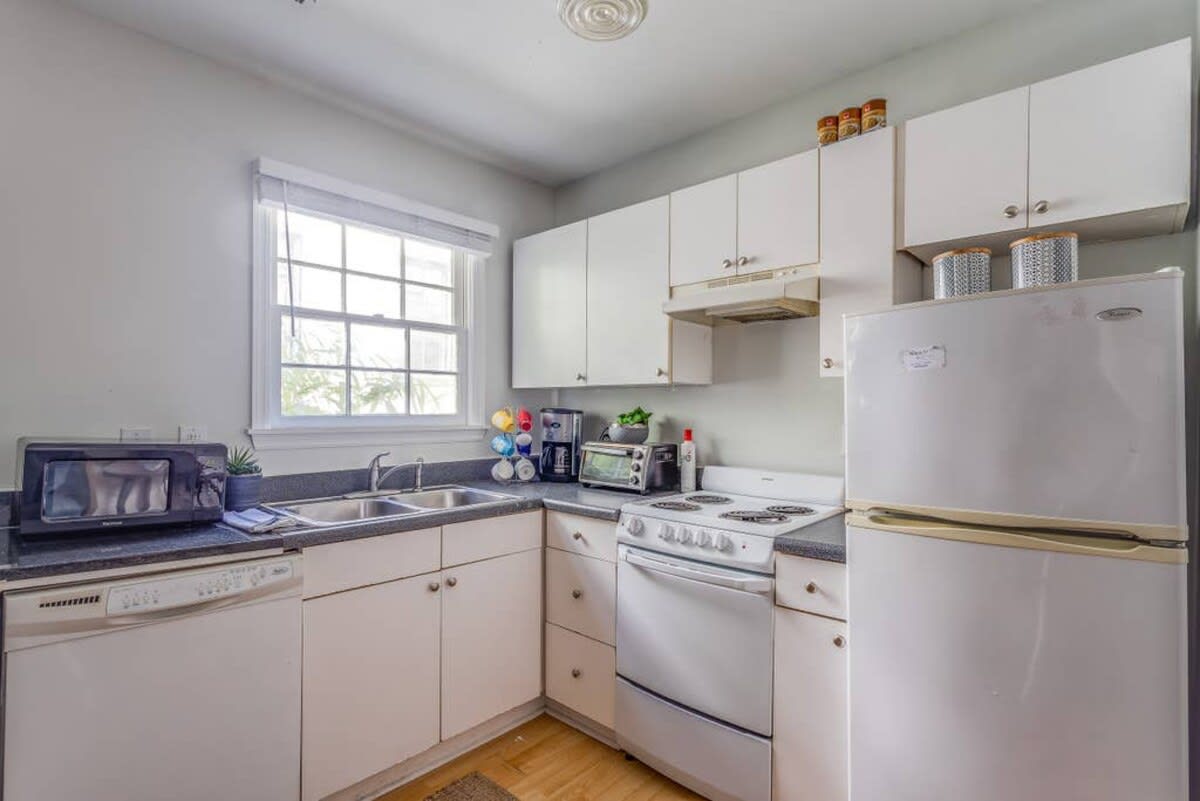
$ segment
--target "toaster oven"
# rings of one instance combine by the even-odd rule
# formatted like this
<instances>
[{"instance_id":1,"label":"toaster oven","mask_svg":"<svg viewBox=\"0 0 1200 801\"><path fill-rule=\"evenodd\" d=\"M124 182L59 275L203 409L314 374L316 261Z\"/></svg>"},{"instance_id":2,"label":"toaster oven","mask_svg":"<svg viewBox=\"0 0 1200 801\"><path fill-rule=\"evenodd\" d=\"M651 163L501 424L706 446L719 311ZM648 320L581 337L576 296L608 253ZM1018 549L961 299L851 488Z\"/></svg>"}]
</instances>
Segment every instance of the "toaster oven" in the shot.
<instances>
[{"instance_id":1,"label":"toaster oven","mask_svg":"<svg viewBox=\"0 0 1200 801\"><path fill-rule=\"evenodd\" d=\"M625 444L612 442L588 442L583 444L579 481L586 486L604 487L643 493L676 488L679 482L678 445L668 443Z\"/></svg>"}]
</instances>

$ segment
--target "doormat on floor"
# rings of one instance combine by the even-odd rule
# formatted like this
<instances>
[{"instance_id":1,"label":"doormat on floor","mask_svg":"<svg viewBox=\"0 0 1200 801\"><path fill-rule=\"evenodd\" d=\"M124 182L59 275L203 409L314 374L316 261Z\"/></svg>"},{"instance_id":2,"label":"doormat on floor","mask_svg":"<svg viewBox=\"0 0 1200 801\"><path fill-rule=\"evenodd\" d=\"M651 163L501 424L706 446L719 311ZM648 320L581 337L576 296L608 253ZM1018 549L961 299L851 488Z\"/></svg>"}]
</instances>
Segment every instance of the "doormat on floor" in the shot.
<instances>
[{"instance_id":1,"label":"doormat on floor","mask_svg":"<svg viewBox=\"0 0 1200 801\"><path fill-rule=\"evenodd\" d=\"M482 774L476 771L469 774L451 783L427 797L424 801L518 801L517 797Z\"/></svg>"}]
</instances>

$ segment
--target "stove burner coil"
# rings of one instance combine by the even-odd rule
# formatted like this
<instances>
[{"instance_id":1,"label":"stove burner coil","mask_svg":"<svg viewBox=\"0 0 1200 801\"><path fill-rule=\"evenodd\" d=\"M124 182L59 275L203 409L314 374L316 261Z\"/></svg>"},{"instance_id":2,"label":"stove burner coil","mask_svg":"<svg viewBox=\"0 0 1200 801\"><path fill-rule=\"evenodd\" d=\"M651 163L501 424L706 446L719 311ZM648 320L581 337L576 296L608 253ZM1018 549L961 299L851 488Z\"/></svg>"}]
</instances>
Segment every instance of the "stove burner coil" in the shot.
<instances>
[{"instance_id":1,"label":"stove burner coil","mask_svg":"<svg viewBox=\"0 0 1200 801\"><path fill-rule=\"evenodd\" d=\"M787 517L781 514L764 511L750 510L735 510L720 514L721 518L757 524L773 524L787 522Z\"/></svg>"},{"instance_id":2,"label":"stove burner coil","mask_svg":"<svg viewBox=\"0 0 1200 801\"><path fill-rule=\"evenodd\" d=\"M731 503L732 499L728 497L714 494L706 494L702 493L688 496L687 501L700 504L709 504L718 505Z\"/></svg>"},{"instance_id":3,"label":"stove burner coil","mask_svg":"<svg viewBox=\"0 0 1200 801\"><path fill-rule=\"evenodd\" d=\"M767 507L767 511L772 513L790 516L804 516L816 513L812 508L804 506L794 505L773 505Z\"/></svg>"},{"instance_id":4,"label":"stove burner coil","mask_svg":"<svg viewBox=\"0 0 1200 801\"><path fill-rule=\"evenodd\" d=\"M663 501L650 504L652 507L665 510L687 512L698 511L702 508L696 504L678 501Z\"/></svg>"}]
</instances>

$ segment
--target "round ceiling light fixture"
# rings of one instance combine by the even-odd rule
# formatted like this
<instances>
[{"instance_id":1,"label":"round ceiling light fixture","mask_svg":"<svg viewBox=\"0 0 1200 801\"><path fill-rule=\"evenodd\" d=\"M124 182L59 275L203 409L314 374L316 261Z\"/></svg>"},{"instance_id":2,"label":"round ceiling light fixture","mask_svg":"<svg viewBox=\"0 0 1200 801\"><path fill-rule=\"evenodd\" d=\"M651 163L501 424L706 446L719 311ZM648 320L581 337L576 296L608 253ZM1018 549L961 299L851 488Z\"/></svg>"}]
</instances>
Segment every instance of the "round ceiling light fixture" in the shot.
<instances>
[{"instance_id":1,"label":"round ceiling light fixture","mask_svg":"<svg viewBox=\"0 0 1200 801\"><path fill-rule=\"evenodd\" d=\"M623 38L632 32L641 24L647 13L648 0L558 0L558 14L568 29L583 38L595 41L609 41Z\"/></svg>"}]
</instances>

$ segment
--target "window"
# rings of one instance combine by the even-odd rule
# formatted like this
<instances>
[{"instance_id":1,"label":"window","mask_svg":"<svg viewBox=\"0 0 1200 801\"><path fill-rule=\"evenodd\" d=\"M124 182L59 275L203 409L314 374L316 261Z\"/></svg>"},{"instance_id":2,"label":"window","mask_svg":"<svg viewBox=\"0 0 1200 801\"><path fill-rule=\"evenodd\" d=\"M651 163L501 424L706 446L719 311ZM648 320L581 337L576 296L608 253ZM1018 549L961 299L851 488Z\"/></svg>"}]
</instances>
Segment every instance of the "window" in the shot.
<instances>
[{"instance_id":1,"label":"window","mask_svg":"<svg viewBox=\"0 0 1200 801\"><path fill-rule=\"evenodd\" d=\"M482 409L478 392L476 348L481 307L473 295L484 260L470 237L437 221L297 182L264 177L260 168L256 231L259 241L256 274L255 423L251 431L257 448L273 442L284 448L322 438L328 444L381 443L380 433L409 434L398 438L461 439L482 437ZM444 233L440 241L414 232ZM356 441L355 431L370 435Z\"/></svg>"}]
</instances>

